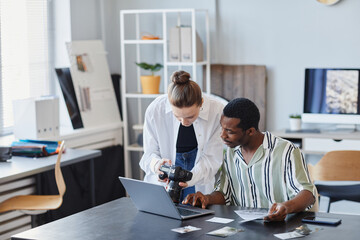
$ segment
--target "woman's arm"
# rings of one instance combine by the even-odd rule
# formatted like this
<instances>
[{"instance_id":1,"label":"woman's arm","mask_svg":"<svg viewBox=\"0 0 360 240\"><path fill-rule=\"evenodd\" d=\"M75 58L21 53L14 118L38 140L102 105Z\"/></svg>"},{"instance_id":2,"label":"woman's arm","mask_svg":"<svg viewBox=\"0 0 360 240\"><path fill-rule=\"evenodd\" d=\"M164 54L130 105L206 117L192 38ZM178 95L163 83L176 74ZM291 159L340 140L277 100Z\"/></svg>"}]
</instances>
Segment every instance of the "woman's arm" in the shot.
<instances>
[{"instance_id":1,"label":"woman's arm","mask_svg":"<svg viewBox=\"0 0 360 240\"><path fill-rule=\"evenodd\" d=\"M211 102L211 108L209 111L209 118L204 124L201 129L204 132L196 133L205 136L206 132L209 132L207 139L204 139L203 148L198 150L199 158L195 164L192 170L193 176L192 180L188 182L188 186L192 186L196 184L204 184L208 183L213 180L216 174L222 163L223 151L223 143L220 137L221 129L220 123L220 119L222 112L223 106L219 103L215 102Z\"/></svg>"},{"instance_id":2,"label":"woman's arm","mask_svg":"<svg viewBox=\"0 0 360 240\"><path fill-rule=\"evenodd\" d=\"M154 115L153 107L149 106L145 114L145 118L143 132L144 153L139 163L142 170L147 174L155 173L156 169L155 169L159 162L161 161L160 150L157 131L157 123L154 119L153 115Z\"/></svg>"}]
</instances>

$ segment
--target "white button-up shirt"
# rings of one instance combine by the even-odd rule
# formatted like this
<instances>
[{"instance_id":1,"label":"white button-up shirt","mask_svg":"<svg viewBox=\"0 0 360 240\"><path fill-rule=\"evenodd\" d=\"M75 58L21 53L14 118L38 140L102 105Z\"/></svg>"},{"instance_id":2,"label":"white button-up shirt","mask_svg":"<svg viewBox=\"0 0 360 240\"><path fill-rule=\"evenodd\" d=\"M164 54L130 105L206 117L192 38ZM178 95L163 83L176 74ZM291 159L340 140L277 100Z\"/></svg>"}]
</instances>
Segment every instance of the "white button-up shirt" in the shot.
<instances>
[{"instance_id":1,"label":"white button-up shirt","mask_svg":"<svg viewBox=\"0 0 360 240\"><path fill-rule=\"evenodd\" d=\"M198 150L194 166L191 171L193 174L192 180L187 183L191 186L195 185L195 190L207 194L213 192L215 180L215 175L222 163L223 145L220 135L221 132L220 119L224 105L213 98L203 94L204 101L198 117L193 123L195 133L198 144ZM144 154L141 159L139 165L145 172L145 176L144 181L160 184L157 176L154 172L153 166L163 158L170 159L175 165L176 153L176 144L180 122L175 118L169 101L166 94L155 99L148 107L145 114L145 120L143 133L144 143Z\"/></svg>"}]
</instances>

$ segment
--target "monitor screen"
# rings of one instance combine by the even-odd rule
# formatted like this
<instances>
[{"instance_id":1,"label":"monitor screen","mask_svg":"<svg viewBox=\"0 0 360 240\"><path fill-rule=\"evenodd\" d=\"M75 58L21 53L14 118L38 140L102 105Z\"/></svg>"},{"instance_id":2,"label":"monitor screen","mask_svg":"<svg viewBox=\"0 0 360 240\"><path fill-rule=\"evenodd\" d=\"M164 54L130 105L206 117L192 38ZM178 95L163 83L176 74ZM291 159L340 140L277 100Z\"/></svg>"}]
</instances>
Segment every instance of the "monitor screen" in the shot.
<instances>
[{"instance_id":1,"label":"monitor screen","mask_svg":"<svg viewBox=\"0 0 360 240\"><path fill-rule=\"evenodd\" d=\"M72 80L70 70L69 68L60 68L55 70L59 80L60 85L68 111L72 123L73 129L83 128L83 124L78 104Z\"/></svg>"},{"instance_id":2,"label":"monitor screen","mask_svg":"<svg viewBox=\"0 0 360 240\"><path fill-rule=\"evenodd\" d=\"M360 69L320 68L305 69L305 82L303 118L303 122L326 123L353 124L359 124L360 116L360 102L359 89Z\"/></svg>"}]
</instances>

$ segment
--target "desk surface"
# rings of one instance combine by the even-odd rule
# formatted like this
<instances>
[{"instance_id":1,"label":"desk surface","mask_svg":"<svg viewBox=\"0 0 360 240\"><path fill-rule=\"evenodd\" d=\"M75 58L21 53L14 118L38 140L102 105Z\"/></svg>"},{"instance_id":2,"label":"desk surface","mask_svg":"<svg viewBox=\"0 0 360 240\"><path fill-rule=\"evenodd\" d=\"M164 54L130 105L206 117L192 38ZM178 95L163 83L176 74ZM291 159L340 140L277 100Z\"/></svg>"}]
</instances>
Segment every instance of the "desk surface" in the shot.
<instances>
[{"instance_id":1,"label":"desk surface","mask_svg":"<svg viewBox=\"0 0 360 240\"><path fill-rule=\"evenodd\" d=\"M35 158L20 157L14 156L7 162L0 162L0 184L10 181L18 179L36 174L50 170L54 169L55 163L56 163L57 155L47 157ZM101 151L99 150L68 149L66 149L66 152L62 154L61 166L64 166L72 164L101 156Z\"/></svg>"},{"instance_id":2,"label":"desk surface","mask_svg":"<svg viewBox=\"0 0 360 240\"><path fill-rule=\"evenodd\" d=\"M337 131L332 132L328 131L324 131L319 133L297 132L288 132L284 129L276 131L272 131L271 133L277 136L285 138L319 138L336 139L340 139L359 140L360 138L360 131L348 132L340 132L342 131L335 132Z\"/></svg>"},{"instance_id":3,"label":"desk surface","mask_svg":"<svg viewBox=\"0 0 360 240\"><path fill-rule=\"evenodd\" d=\"M315 213L307 212L289 215L285 222L275 222L265 223L261 220L257 220L241 224L237 222L242 219L233 211L242 207L213 205L211 209L215 210L215 215L210 215L183 221L176 220L168 218L137 211L133 204L129 198L122 198L113 201L33 229L14 235L11 239L164 239L168 240L173 239L220 239L222 238L205 235L207 232L228 226L244 229L245 230L225 239L278 239L273 236L274 233L279 233L288 232L301 225L301 218L305 216L314 215ZM316 213L316 215L343 219L341 224L336 227L323 226L323 229L301 239L343 239L359 239L360 229L360 216L352 215L344 215L321 213ZM189 225L202 228L201 230L183 234L178 233L171 231L171 229L185 226ZM204 221L215 216L220 217L232 218L236 220L228 224L223 224L208 222Z\"/></svg>"}]
</instances>

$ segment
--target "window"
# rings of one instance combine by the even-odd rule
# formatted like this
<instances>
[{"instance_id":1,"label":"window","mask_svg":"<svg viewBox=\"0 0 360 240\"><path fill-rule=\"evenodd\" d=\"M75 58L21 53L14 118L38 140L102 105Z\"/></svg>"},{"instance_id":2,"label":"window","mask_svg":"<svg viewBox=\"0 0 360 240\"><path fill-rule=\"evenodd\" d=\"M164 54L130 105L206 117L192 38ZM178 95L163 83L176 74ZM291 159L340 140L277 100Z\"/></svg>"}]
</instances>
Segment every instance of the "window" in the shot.
<instances>
[{"instance_id":1,"label":"window","mask_svg":"<svg viewBox=\"0 0 360 240\"><path fill-rule=\"evenodd\" d=\"M13 121L12 100L46 95L50 94L50 86L49 82L50 76L49 50L48 17L48 0L0 0L0 135L12 133Z\"/></svg>"}]
</instances>

